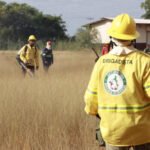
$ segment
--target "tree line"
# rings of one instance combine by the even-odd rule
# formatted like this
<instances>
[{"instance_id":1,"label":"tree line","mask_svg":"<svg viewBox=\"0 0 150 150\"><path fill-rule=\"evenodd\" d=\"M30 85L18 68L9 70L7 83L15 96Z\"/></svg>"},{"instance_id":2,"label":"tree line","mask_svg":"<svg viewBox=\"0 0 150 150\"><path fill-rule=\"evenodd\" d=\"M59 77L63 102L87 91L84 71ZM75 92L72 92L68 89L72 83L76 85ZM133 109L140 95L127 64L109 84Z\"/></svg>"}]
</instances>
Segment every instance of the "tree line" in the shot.
<instances>
[{"instance_id":1,"label":"tree line","mask_svg":"<svg viewBox=\"0 0 150 150\"><path fill-rule=\"evenodd\" d=\"M141 7L142 8L145 10L145 13L141 16L146 19L150 19L150 0L144 0L146 1L142 2Z\"/></svg>"},{"instance_id":2,"label":"tree line","mask_svg":"<svg viewBox=\"0 0 150 150\"><path fill-rule=\"evenodd\" d=\"M59 39L63 40L68 38L66 34L66 26L61 16L58 16L46 15L41 12L35 8L27 4L9 3L3 2L5 1L0 1L0 49L7 49L9 45L16 44L17 42L20 43L24 43L28 40L27 39L30 34L35 34L39 40L40 39L42 41L50 39Z\"/></svg>"}]
</instances>

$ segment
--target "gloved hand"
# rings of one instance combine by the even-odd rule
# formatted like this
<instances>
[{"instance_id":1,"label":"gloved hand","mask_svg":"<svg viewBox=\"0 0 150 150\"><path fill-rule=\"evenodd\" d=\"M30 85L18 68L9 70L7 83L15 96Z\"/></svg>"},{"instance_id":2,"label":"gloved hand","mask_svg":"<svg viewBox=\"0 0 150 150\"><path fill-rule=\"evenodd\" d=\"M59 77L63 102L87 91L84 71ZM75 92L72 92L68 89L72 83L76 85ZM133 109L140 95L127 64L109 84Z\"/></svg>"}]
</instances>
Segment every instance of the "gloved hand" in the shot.
<instances>
[{"instance_id":1,"label":"gloved hand","mask_svg":"<svg viewBox=\"0 0 150 150\"><path fill-rule=\"evenodd\" d=\"M24 62L25 66L29 66L30 64L26 61Z\"/></svg>"},{"instance_id":2,"label":"gloved hand","mask_svg":"<svg viewBox=\"0 0 150 150\"><path fill-rule=\"evenodd\" d=\"M36 66L36 70L40 69L39 68L39 66Z\"/></svg>"},{"instance_id":3,"label":"gloved hand","mask_svg":"<svg viewBox=\"0 0 150 150\"><path fill-rule=\"evenodd\" d=\"M27 63L27 61L24 61L25 66Z\"/></svg>"}]
</instances>

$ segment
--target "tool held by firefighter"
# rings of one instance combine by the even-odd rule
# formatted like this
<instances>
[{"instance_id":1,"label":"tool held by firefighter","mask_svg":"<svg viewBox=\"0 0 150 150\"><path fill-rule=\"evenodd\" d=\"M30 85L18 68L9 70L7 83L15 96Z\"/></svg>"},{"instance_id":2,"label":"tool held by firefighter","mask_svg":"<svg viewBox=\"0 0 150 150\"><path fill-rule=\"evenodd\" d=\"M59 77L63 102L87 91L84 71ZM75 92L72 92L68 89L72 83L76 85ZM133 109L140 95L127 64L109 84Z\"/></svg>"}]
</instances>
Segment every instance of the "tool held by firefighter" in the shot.
<instances>
[{"instance_id":1,"label":"tool held by firefighter","mask_svg":"<svg viewBox=\"0 0 150 150\"><path fill-rule=\"evenodd\" d=\"M92 47L92 51L95 53L96 57L95 61L96 63L99 58L100 57L95 49Z\"/></svg>"},{"instance_id":2,"label":"tool held by firefighter","mask_svg":"<svg viewBox=\"0 0 150 150\"><path fill-rule=\"evenodd\" d=\"M30 68L29 70L23 62L20 62L21 67L25 70L26 70L26 71L29 75L30 77L34 77L34 75L30 70Z\"/></svg>"},{"instance_id":3,"label":"tool held by firefighter","mask_svg":"<svg viewBox=\"0 0 150 150\"><path fill-rule=\"evenodd\" d=\"M106 150L130 150L132 147L132 150L150 150L150 60L148 55L138 50L134 47L135 39L139 38L139 34L136 30L136 26L135 22L133 18L127 14L121 14L114 19L112 23L111 27L108 31L108 35L112 38L111 39L113 46L112 50L107 54L101 56L95 65L85 95L85 112L90 115L96 116L97 114L101 117L100 125L100 129L104 140L106 144Z\"/></svg>"},{"instance_id":4,"label":"tool held by firefighter","mask_svg":"<svg viewBox=\"0 0 150 150\"><path fill-rule=\"evenodd\" d=\"M30 74L30 75L31 77L31 72L34 76L35 70L38 70L39 68L39 54L38 49L36 45L36 41L37 41L36 37L34 35L30 35L28 39L28 44L27 44L20 49L18 53L16 58L19 64L21 65L24 76L26 73ZM30 70L30 73L29 72Z\"/></svg>"},{"instance_id":5,"label":"tool held by firefighter","mask_svg":"<svg viewBox=\"0 0 150 150\"><path fill-rule=\"evenodd\" d=\"M109 51L113 48L113 44L111 40L108 41L109 40L105 40L105 43L102 44L102 47L100 51L101 51L101 55L105 55L105 54L109 53ZM95 62L97 62L100 57L101 56L97 53L96 48L95 50L92 46L92 51L95 53L96 57ZM111 39L111 37L109 38Z\"/></svg>"}]
</instances>

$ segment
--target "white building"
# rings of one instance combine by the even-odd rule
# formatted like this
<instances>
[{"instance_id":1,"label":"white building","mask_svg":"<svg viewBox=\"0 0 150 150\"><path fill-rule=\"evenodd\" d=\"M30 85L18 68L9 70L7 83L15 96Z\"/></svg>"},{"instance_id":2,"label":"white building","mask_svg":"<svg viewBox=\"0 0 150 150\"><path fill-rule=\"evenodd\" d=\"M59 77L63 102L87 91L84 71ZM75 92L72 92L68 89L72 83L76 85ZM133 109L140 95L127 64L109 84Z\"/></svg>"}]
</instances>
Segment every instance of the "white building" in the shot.
<instances>
[{"instance_id":1,"label":"white building","mask_svg":"<svg viewBox=\"0 0 150 150\"><path fill-rule=\"evenodd\" d=\"M107 35L107 31L111 26L111 25L113 18L101 18L100 20L84 25L84 27L89 27L89 28L92 32L95 31L96 31L97 35L94 41L96 42L94 43L108 43L109 39L109 36ZM150 19L134 19L136 23L138 32L140 33L140 37L138 38L136 42L137 42L137 47L141 49L145 48L147 44L150 44Z\"/></svg>"}]
</instances>

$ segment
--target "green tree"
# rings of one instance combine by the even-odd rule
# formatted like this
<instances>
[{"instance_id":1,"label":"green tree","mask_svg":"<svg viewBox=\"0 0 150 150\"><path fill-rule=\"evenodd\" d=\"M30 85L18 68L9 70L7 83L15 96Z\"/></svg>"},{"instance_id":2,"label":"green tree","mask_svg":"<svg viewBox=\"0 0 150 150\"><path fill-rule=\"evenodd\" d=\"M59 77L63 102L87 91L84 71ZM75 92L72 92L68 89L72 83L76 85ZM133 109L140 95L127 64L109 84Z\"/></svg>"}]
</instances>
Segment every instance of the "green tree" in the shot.
<instances>
[{"instance_id":1,"label":"green tree","mask_svg":"<svg viewBox=\"0 0 150 150\"><path fill-rule=\"evenodd\" d=\"M89 28L80 28L77 32L76 37L75 38L78 43L79 43L81 47L87 48L91 48L95 39L97 35L97 31L93 30L92 32Z\"/></svg>"},{"instance_id":2,"label":"green tree","mask_svg":"<svg viewBox=\"0 0 150 150\"><path fill-rule=\"evenodd\" d=\"M141 16L146 19L150 19L150 0L146 0L141 4L141 8L143 8L145 10L145 14Z\"/></svg>"},{"instance_id":3,"label":"green tree","mask_svg":"<svg viewBox=\"0 0 150 150\"><path fill-rule=\"evenodd\" d=\"M76 40L80 45L81 47L85 47L86 48L91 47L91 43L92 37L91 39L90 31L89 30L84 28L79 28L81 29L78 29L76 36Z\"/></svg>"},{"instance_id":4,"label":"green tree","mask_svg":"<svg viewBox=\"0 0 150 150\"><path fill-rule=\"evenodd\" d=\"M19 41L27 42L26 41L27 39L30 34L34 34L38 37L37 38L43 41L47 40L48 39L63 39L67 38L65 22L62 20L61 16L56 16L46 15L39 11L37 9L26 4L24 4L12 3L8 4L2 1L0 1L0 48L6 48L8 47L8 43L12 42L15 43Z\"/></svg>"}]
</instances>

